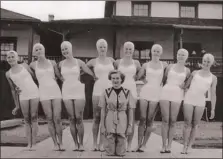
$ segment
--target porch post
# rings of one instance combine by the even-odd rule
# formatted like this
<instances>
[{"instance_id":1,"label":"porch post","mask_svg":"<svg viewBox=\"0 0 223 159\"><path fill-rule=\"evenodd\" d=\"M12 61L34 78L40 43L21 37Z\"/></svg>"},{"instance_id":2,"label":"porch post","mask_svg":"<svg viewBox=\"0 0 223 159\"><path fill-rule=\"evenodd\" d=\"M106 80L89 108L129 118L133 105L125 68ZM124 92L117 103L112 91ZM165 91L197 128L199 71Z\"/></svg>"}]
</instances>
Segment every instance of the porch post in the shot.
<instances>
[{"instance_id":1,"label":"porch post","mask_svg":"<svg viewBox=\"0 0 223 159\"><path fill-rule=\"evenodd\" d=\"M180 48L183 48L183 28L181 28L180 35Z\"/></svg>"},{"instance_id":2,"label":"porch post","mask_svg":"<svg viewBox=\"0 0 223 159\"><path fill-rule=\"evenodd\" d=\"M31 25L31 37L30 35L29 40L28 53L28 64L32 62L32 50L33 44L34 32L33 25Z\"/></svg>"},{"instance_id":3,"label":"porch post","mask_svg":"<svg viewBox=\"0 0 223 159\"><path fill-rule=\"evenodd\" d=\"M115 55L116 49L116 28L114 26L113 31L113 57L115 60L116 57L116 53Z\"/></svg>"}]
</instances>

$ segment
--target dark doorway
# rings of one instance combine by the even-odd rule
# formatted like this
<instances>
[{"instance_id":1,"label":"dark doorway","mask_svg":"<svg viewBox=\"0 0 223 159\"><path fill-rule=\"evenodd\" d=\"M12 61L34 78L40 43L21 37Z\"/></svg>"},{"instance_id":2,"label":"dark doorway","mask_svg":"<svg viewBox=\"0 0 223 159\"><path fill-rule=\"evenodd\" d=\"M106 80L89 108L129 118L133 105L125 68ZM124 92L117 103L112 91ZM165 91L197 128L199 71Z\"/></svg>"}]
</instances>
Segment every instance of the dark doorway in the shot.
<instances>
[{"instance_id":1,"label":"dark doorway","mask_svg":"<svg viewBox=\"0 0 223 159\"><path fill-rule=\"evenodd\" d=\"M133 57L134 59L141 60L147 60L151 59L151 55L150 52L151 48L154 43L155 42L145 41L133 41L133 42L135 46L135 51Z\"/></svg>"},{"instance_id":2,"label":"dark doorway","mask_svg":"<svg viewBox=\"0 0 223 159\"><path fill-rule=\"evenodd\" d=\"M201 57L202 56L201 53L201 48L202 50L201 45L200 43L189 43L185 42L187 43L183 43L183 48L187 50L188 50L189 54L189 57ZM180 43L178 43L178 50L180 47Z\"/></svg>"},{"instance_id":3,"label":"dark doorway","mask_svg":"<svg viewBox=\"0 0 223 159\"><path fill-rule=\"evenodd\" d=\"M46 56L62 56L61 53L60 44L61 46L62 40L63 40L62 35L56 33L49 30L42 32L40 38L41 43L43 44L45 48Z\"/></svg>"}]
</instances>

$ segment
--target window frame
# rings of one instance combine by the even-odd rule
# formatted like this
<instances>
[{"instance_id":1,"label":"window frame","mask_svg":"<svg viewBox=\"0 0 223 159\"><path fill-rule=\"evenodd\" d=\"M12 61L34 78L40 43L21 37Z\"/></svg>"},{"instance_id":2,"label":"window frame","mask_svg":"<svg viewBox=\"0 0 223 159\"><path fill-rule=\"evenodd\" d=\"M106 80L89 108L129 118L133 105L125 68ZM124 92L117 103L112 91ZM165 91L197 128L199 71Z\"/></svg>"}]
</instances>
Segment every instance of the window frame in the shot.
<instances>
[{"instance_id":1,"label":"window frame","mask_svg":"<svg viewBox=\"0 0 223 159\"><path fill-rule=\"evenodd\" d=\"M17 39L19 38L15 37L0 37L0 47L2 43L13 43L14 45L13 50L16 51L17 51ZM0 56L2 56L2 50L0 50Z\"/></svg>"},{"instance_id":2,"label":"window frame","mask_svg":"<svg viewBox=\"0 0 223 159\"><path fill-rule=\"evenodd\" d=\"M131 4L132 8L131 6L132 11L133 12L131 12L133 17L151 17L151 2L149 1L132 1ZM143 5L147 5L148 7L148 15L146 16L138 15L134 15L134 5L141 5L139 4Z\"/></svg>"},{"instance_id":3,"label":"window frame","mask_svg":"<svg viewBox=\"0 0 223 159\"><path fill-rule=\"evenodd\" d=\"M197 2L189 1L187 2L180 2L179 5L179 17L182 18L198 18L198 3ZM193 7L195 8L195 17L182 17L181 12L181 8L182 6Z\"/></svg>"}]
</instances>

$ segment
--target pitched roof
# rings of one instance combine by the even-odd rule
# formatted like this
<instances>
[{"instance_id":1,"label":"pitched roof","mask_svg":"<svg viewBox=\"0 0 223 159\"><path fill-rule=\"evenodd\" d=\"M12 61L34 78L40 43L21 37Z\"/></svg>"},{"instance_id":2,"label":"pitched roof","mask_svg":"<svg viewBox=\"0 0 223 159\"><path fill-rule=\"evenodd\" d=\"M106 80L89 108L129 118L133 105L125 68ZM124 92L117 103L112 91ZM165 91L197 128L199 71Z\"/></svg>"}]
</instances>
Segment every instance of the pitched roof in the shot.
<instances>
[{"instance_id":1,"label":"pitched roof","mask_svg":"<svg viewBox=\"0 0 223 159\"><path fill-rule=\"evenodd\" d=\"M20 21L39 22L42 20L35 18L25 15L15 12L5 9L1 8L0 7L1 11L1 20L7 20Z\"/></svg>"}]
</instances>

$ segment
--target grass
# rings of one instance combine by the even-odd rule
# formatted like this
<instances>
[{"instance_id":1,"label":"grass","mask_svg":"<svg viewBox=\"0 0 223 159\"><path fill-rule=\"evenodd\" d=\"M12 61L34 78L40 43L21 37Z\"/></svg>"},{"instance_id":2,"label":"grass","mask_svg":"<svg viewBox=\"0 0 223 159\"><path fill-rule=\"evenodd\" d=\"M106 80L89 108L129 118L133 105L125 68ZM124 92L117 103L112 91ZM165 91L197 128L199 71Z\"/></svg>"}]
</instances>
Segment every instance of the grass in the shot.
<instances>
[{"instance_id":1,"label":"grass","mask_svg":"<svg viewBox=\"0 0 223 159\"><path fill-rule=\"evenodd\" d=\"M222 143L222 123L220 122L209 122L201 121L201 122L198 127L198 132L197 130L196 138L194 143L193 148L223 148ZM177 122L176 127L176 131L174 136L174 140L182 144L183 142L183 122ZM157 128L155 132L153 132L161 136L161 122L155 122L154 125Z\"/></svg>"}]
</instances>

